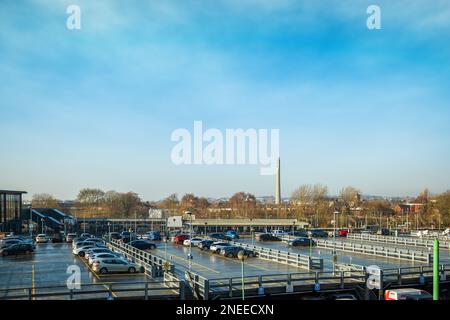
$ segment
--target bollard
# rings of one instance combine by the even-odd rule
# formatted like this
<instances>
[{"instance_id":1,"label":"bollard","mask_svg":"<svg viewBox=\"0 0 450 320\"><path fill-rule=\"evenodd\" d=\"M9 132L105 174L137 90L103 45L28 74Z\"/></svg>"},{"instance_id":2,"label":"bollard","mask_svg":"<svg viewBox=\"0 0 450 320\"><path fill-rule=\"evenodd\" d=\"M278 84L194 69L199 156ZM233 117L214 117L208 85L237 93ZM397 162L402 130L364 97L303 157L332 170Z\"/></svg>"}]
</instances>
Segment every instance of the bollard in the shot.
<instances>
[{"instance_id":1,"label":"bollard","mask_svg":"<svg viewBox=\"0 0 450 320\"><path fill-rule=\"evenodd\" d=\"M433 268L433 300L439 300L439 243L438 239L435 239L434 244Z\"/></svg>"}]
</instances>

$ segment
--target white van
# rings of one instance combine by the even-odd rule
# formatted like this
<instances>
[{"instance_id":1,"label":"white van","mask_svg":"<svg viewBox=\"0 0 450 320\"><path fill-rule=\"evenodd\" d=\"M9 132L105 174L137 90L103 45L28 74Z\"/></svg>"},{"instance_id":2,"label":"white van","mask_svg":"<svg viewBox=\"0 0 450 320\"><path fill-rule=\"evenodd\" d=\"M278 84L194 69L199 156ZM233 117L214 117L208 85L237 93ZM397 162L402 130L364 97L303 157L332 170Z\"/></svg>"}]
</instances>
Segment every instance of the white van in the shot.
<instances>
[{"instance_id":1,"label":"white van","mask_svg":"<svg viewBox=\"0 0 450 320\"><path fill-rule=\"evenodd\" d=\"M401 289L385 290L385 300L432 300L433 298L431 294L423 290L411 288L405 288Z\"/></svg>"}]
</instances>

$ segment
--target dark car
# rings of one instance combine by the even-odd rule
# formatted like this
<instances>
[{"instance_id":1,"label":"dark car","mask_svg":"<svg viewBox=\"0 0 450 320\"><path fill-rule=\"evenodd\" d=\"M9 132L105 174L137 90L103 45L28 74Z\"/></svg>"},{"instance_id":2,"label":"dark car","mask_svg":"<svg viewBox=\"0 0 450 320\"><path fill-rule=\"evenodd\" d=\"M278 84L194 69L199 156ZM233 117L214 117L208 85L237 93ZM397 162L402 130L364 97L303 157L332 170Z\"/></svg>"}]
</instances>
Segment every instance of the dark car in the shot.
<instances>
[{"instance_id":1,"label":"dark car","mask_svg":"<svg viewBox=\"0 0 450 320\"><path fill-rule=\"evenodd\" d=\"M237 257L239 252L242 251L243 251L246 256L249 257L255 257L256 255L256 253L254 251L246 249L236 246L229 246L231 247L226 247L222 248L220 254L224 255L224 256L232 258L233 257Z\"/></svg>"},{"instance_id":2,"label":"dark car","mask_svg":"<svg viewBox=\"0 0 450 320\"><path fill-rule=\"evenodd\" d=\"M232 238L224 234L220 233L211 233L213 234L209 234L208 236L213 239L222 240L231 241L232 239Z\"/></svg>"},{"instance_id":3,"label":"dark car","mask_svg":"<svg viewBox=\"0 0 450 320\"><path fill-rule=\"evenodd\" d=\"M33 253L34 251L33 247L31 244L23 243L17 243L5 248L0 249L0 253L2 256L13 255L26 254Z\"/></svg>"},{"instance_id":4,"label":"dark car","mask_svg":"<svg viewBox=\"0 0 450 320\"><path fill-rule=\"evenodd\" d=\"M130 244L132 247L143 250L154 249L156 248L156 244L148 241L142 240L134 240L136 241L131 241Z\"/></svg>"},{"instance_id":5,"label":"dark car","mask_svg":"<svg viewBox=\"0 0 450 320\"><path fill-rule=\"evenodd\" d=\"M0 249L12 246L13 245L23 243L24 241L20 239L15 239L17 238L11 239L6 238L0 241Z\"/></svg>"},{"instance_id":6,"label":"dark car","mask_svg":"<svg viewBox=\"0 0 450 320\"><path fill-rule=\"evenodd\" d=\"M156 241L161 241L161 235L159 231L151 231L147 233L148 237L149 240Z\"/></svg>"},{"instance_id":7,"label":"dark car","mask_svg":"<svg viewBox=\"0 0 450 320\"><path fill-rule=\"evenodd\" d=\"M60 233L56 233L50 238L52 238L52 242L55 243L59 243L63 242L63 235Z\"/></svg>"},{"instance_id":8,"label":"dark car","mask_svg":"<svg viewBox=\"0 0 450 320\"><path fill-rule=\"evenodd\" d=\"M322 230L311 230L307 232L310 237L323 238L328 237L328 233Z\"/></svg>"},{"instance_id":9,"label":"dark car","mask_svg":"<svg viewBox=\"0 0 450 320\"><path fill-rule=\"evenodd\" d=\"M204 240L200 242L199 242L197 246L202 250L209 250L210 246L215 242L212 240Z\"/></svg>"},{"instance_id":10,"label":"dark car","mask_svg":"<svg viewBox=\"0 0 450 320\"><path fill-rule=\"evenodd\" d=\"M121 235L117 232L111 232L109 235L110 238L112 239L119 240L121 239Z\"/></svg>"},{"instance_id":11,"label":"dark car","mask_svg":"<svg viewBox=\"0 0 450 320\"><path fill-rule=\"evenodd\" d=\"M264 233L262 234L257 234L255 238L256 238L257 241L281 241L281 238L275 236L269 233Z\"/></svg>"},{"instance_id":12,"label":"dark car","mask_svg":"<svg viewBox=\"0 0 450 320\"><path fill-rule=\"evenodd\" d=\"M310 246L315 244L315 243L312 239L306 238L295 238L297 239L290 240L288 241L288 245L291 246Z\"/></svg>"},{"instance_id":13,"label":"dark car","mask_svg":"<svg viewBox=\"0 0 450 320\"><path fill-rule=\"evenodd\" d=\"M121 238L120 240L124 243L129 243L134 240L137 240L137 238L135 234L130 232L125 231L120 234Z\"/></svg>"},{"instance_id":14,"label":"dark car","mask_svg":"<svg viewBox=\"0 0 450 320\"><path fill-rule=\"evenodd\" d=\"M308 237L308 235L306 231L290 231L289 233L288 231L288 236L301 237Z\"/></svg>"}]
</instances>

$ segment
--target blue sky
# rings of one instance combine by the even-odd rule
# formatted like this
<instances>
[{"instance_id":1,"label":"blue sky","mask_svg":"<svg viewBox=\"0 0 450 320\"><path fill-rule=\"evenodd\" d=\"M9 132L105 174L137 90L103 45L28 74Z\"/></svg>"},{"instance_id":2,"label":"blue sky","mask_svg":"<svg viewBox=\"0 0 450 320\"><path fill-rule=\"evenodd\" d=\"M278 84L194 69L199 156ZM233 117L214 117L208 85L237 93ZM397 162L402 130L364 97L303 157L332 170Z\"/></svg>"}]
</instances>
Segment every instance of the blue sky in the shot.
<instances>
[{"instance_id":1,"label":"blue sky","mask_svg":"<svg viewBox=\"0 0 450 320\"><path fill-rule=\"evenodd\" d=\"M202 120L205 128L280 128L280 150L282 161L283 196L288 196L298 186L305 183L327 184L332 195L348 184L368 194L395 196L414 195L427 186L433 193L450 189L450 1L444 1L365 1L319 1L269 0L187 1L19 0L0 2L0 189L26 189L30 194L48 192L62 199L72 199L82 187L98 187L106 190L135 191L148 200L157 200L170 194L191 192L208 197L229 196L239 190L262 196L274 194L275 177L259 175L259 166L176 166L170 161L171 132L178 128L192 129L194 120ZM373 2L381 7L382 30L366 29L366 7ZM81 30L71 31L66 28L66 7L75 3L81 7Z\"/></svg>"}]
</instances>

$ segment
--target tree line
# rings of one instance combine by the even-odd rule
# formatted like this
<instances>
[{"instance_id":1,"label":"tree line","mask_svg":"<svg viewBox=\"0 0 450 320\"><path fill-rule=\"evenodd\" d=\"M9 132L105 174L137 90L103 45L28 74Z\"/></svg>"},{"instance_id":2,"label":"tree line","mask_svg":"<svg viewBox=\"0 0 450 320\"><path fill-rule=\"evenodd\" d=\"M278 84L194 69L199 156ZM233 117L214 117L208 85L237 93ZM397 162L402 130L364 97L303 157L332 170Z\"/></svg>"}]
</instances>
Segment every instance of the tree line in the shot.
<instances>
[{"instance_id":1,"label":"tree line","mask_svg":"<svg viewBox=\"0 0 450 320\"><path fill-rule=\"evenodd\" d=\"M33 208L59 208L78 217L106 217L121 218L148 217L148 209L153 208L165 209L180 214L190 210L197 218L245 218L249 219L266 218L296 218L318 227L329 227L333 225L335 215L337 224L341 226L348 225L354 226L380 223L386 226L398 225L407 221L423 226L433 225L450 225L450 191L435 195L430 195L427 189L420 193L412 202L421 204L417 212L400 216L395 210L402 201L394 202L384 199L363 199L360 190L352 186L348 186L341 189L338 195L333 197L329 195L327 186L319 184L312 185L304 184L295 189L288 201L280 205L266 202L259 202L253 194L241 191L236 193L226 200L218 201L211 201L206 198L190 193L184 194L180 199L177 194L172 194L162 200L153 202L143 201L136 192L127 192L106 191L96 188L87 188L80 190L73 206L61 208L61 202L49 194L33 194L32 204Z\"/></svg>"}]
</instances>

